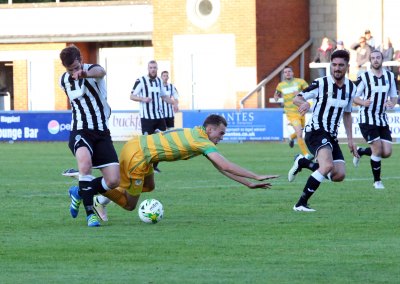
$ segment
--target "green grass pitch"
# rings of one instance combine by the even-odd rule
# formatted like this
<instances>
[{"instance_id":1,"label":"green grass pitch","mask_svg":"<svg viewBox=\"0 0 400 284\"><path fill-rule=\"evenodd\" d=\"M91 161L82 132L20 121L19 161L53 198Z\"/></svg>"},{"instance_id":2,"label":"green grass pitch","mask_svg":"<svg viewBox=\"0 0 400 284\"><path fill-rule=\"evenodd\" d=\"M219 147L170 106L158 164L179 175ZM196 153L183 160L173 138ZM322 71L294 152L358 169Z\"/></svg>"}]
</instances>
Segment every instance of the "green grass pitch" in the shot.
<instances>
[{"instance_id":1,"label":"green grass pitch","mask_svg":"<svg viewBox=\"0 0 400 284\"><path fill-rule=\"evenodd\" d=\"M218 173L204 157L170 163L160 163L161 174L156 175L156 191L145 194L140 198L156 198L163 203L165 212L164 219L156 225L140 223L136 210L130 213L113 204L109 206L109 222L104 222L100 228L87 228L82 207L79 217L73 220L69 214L68 187L76 183L73 179L60 176L63 169L75 166L75 161L65 143L0 143L1 162L0 173L1 185L0 211L0 283L307 283L399 283L400 275L400 210L399 145L394 145L392 157L382 161L382 176L386 190L375 190L372 186L372 177L368 157L363 157L359 169L353 167L347 145L342 145L347 164L347 179L341 183L324 182L309 202L316 213L293 212L292 207L299 197L310 171L304 169L293 183L287 183L287 171L291 166L298 147L291 149L285 143L229 143L219 145L221 153L232 161L259 173L280 174L280 178L272 181L273 189L249 189L230 180ZM117 150L121 150L122 144L116 143Z\"/></svg>"}]
</instances>

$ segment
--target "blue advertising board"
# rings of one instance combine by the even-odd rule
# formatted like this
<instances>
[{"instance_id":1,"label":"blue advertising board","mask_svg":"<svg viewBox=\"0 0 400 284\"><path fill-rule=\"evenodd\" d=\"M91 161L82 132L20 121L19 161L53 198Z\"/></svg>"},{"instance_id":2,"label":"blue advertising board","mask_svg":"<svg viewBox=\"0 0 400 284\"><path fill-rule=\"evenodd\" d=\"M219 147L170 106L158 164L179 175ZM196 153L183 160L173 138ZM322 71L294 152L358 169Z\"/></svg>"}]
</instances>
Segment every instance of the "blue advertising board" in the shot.
<instances>
[{"instance_id":1,"label":"blue advertising board","mask_svg":"<svg viewBox=\"0 0 400 284\"><path fill-rule=\"evenodd\" d=\"M262 110L253 109L249 110L212 110L190 111L182 111L183 128L190 128L196 126L201 125L206 117L211 114L217 114L222 116L226 119L228 124L227 131L224 137L224 141L279 141L283 139L283 131L282 127L283 119L283 113L282 109L274 109Z\"/></svg>"},{"instance_id":2,"label":"blue advertising board","mask_svg":"<svg viewBox=\"0 0 400 284\"><path fill-rule=\"evenodd\" d=\"M283 116L282 109L257 110L220 110L182 111L182 126L190 128L196 126L201 125L206 117L210 114L218 114L224 116L228 124L227 132L224 137L224 141L278 141L283 139L283 128L282 130ZM6 111L0 113L0 141L68 141L71 124L71 111L40 112L26 111ZM126 111L117 111L113 112L109 120L109 125L112 137L114 141L125 141L130 139L134 135L140 135L141 131L140 118L138 112Z\"/></svg>"},{"instance_id":3,"label":"blue advertising board","mask_svg":"<svg viewBox=\"0 0 400 284\"><path fill-rule=\"evenodd\" d=\"M17 112L9 111L7 112L0 112L0 141L67 141L69 137L70 124L71 120L71 112Z\"/></svg>"}]
</instances>

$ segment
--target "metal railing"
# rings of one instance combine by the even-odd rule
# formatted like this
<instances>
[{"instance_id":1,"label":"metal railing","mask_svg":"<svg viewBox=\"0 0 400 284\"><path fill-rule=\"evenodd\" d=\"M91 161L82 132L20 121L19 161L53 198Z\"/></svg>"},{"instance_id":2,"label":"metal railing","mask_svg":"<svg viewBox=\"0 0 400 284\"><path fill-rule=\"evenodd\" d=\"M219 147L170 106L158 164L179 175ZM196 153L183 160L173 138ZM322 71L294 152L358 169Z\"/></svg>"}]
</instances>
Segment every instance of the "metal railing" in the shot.
<instances>
[{"instance_id":1,"label":"metal railing","mask_svg":"<svg viewBox=\"0 0 400 284\"><path fill-rule=\"evenodd\" d=\"M312 45L313 41L310 39L286 60L269 75L264 79L250 92L246 96L241 99L240 104L240 108L243 109L244 107L244 102L255 94L259 94L258 101L258 106L264 108L265 106L265 88L266 84L272 80L275 76L279 75L282 70L295 59L300 55L300 77L304 79L304 69L305 71L304 56L305 50Z\"/></svg>"}]
</instances>

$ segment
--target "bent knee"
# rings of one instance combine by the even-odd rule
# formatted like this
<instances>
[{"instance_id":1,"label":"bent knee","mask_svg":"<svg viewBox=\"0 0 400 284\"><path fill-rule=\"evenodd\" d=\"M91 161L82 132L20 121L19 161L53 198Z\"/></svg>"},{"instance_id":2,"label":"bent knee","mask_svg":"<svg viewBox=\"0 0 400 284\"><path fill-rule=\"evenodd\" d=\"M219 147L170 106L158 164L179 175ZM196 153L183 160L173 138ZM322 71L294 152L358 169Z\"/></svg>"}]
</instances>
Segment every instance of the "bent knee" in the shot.
<instances>
[{"instance_id":1,"label":"bent knee","mask_svg":"<svg viewBox=\"0 0 400 284\"><path fill-rule=\"evenodd\" d=\"M120 180L120 178L118 177L111 177L113 178L109 178L106 180L105 181L107 185L110 189L113 189L119 186Z\"/></svg>"},{"instance_id":2,"label":"bent knee","mask_svg":"<svg viewBox=\"0 0 400 284\"><path fill-rule=\"evenodd\" d=\"M333 164L327 164L322 167L320 165L320 168L318 170L321 174L326 175L330 172L332 172L333 168Z\"/></svg>"}]
</instances>

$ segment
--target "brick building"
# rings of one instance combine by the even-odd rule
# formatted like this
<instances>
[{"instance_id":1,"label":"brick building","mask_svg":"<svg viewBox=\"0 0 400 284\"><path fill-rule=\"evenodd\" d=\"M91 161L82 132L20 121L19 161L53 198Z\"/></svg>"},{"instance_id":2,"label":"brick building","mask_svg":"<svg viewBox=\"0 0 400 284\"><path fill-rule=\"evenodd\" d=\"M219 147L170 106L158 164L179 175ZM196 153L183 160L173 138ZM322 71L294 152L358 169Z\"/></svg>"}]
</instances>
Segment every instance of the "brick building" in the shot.
<instances>
[{"instance_id":1,"label":"brick building","mask_svg":"<svg viewBox=\"0 0 400 284\"><path fill-rule=\"evenodd\" d=\"M110 95L118 94L115 102L122 100L121 105L126 106L126 101L135 78L145 73L147 61L154 58L159 62L160 68L170 69L173 82L177 85L182 96L182 107L188 109L236 108L240 99L269 73L276 68L305 42L309 39L308 0L279 1L263 0L250 1L246 0L233 1L219 0L152 0L97 2L61 3L0 5L0 13L3 19L8 16L11 26L16 26L16 30L3 31L0 35L0 70L12 73L12 83L8 82L8 88L12 93L11 110L64 110L68 108L67 99L58 86L58 79L63 70L58 58L59 51L70 42L81 48L86 62L106 64L106 68L110 66L108 86ZM114 55L107 57L105 49L118 52L125 48L133 51L148 50L140 54L140 70L131 71L126 65L119 76L117 68L112 69ZM87 7L92 9L87 19L98 16L102 20L99 25L90 25L90 20L86 21L88 27L82 28L66 20L74 14L78 14ZM129 17L120 13L128 8L140 15L140 22L127 22ZM13 15L23 13L28 23L24 28L16 21L12 22ZM47 22L39 23L31 21L29 17L37 17L38 13L43 13L43 19L49 18ZM121 85L116 78L124 79L125 89L113 91L114 86ZM268 89L267 96L270 96L279 78L277 77ZM256 98L246 101L246 107L256 107ZM112 8L116 10L105 17L104 12ZM137 9L145 9L152 12L143 13ZM124 73L131 73L129 80ZM108 28L114 24L115 28ZM281 22L286 24L276 25Z\"/></svg>"}]
</instances>

